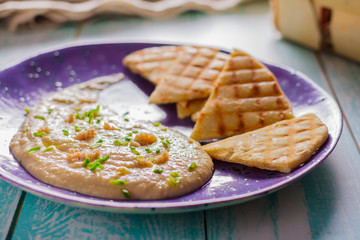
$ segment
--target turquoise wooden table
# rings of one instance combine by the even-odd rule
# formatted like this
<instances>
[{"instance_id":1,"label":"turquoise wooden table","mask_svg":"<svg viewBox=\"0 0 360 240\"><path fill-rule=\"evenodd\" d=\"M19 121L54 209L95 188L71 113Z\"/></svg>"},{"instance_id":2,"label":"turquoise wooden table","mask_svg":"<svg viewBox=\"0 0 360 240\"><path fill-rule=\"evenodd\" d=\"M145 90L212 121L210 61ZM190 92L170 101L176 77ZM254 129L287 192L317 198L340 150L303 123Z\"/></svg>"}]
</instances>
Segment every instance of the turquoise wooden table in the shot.
<instances>
[{"instance_id":1,"label":"turquoise wooden table","mask_svg":"<svg viewBox=\"0 0 360 240\"><path fill-rule=\"evenodd\" d=\"M283 189L261 198L240 204L209 210L170 214L136 215L104 212L73 207L34 196L0 180L0 239L359 239L360 233L360 110L360 68L359 64L335 55L313 51L282 39L273 27L267 1L258 1L243 5L230 12L217 15L210 15L194 12L185 13L179 17L165 20L146 20L135 18L103 18L76 24L68 24L54 28L23 30L13 33L6 31L4 27L0 28L0 67L48 49L76 43L99 42L135 41L176 42L217 46L228 49L236 47L245 50L260 59L276 64L283 64L305 73L336 99L343 113L344 121L343 133L334 151L325 161L304 177Z\"/></svg>"}]
</instances>

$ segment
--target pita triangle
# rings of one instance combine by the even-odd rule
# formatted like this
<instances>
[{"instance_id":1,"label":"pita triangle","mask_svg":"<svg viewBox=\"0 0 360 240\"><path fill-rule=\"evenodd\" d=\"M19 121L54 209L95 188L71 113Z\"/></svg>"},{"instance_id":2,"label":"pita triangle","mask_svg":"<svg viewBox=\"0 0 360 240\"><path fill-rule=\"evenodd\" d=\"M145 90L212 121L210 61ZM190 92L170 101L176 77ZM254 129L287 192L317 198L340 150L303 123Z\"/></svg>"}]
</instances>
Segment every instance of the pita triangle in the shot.
<instances>
[{"instance_id":1,"label":"pita triangle","mask_svg":"<svg viewBox=\"0 0 360 240\"><path fill-rule=\"evenodd\" d=\"M207 100L207 98L203 98L205 99L198 99L187 101L183 101L177 102L176 107L177 105L177 114L180 119L183 119L190 116L195 113L201 110L202 108L205 104Z\"/></svg>"},{"instance_id":2,"label":"pita triangle","mask_svg":"<svg viewBox=\"0 0 360 240\"><path fill-rule=\"evenodd\" d=\"M151 82L155 85L157 85L167 72L177 58L178 54L183 50L183 46L163 46L161 47L154 47L142 49L134 52L126 56L123 61L123 64L127 67L133 72L139 74L143 77Z\"/></svg>"},{"instance_id":3,"label":"pita triangle","mask_svg":"<svg viewBox=\"0 0 360 240\"><path fill-rule=\"evenodd\" d=\"M310 158L313 153L325 142L328 136L328 130L325 124L314 114L308 114L288 120L284 120L260 129L243 134L235 136L203 146L203 149L213 158L223 161L242 164L251 167L255 167L263 169L279 171L286 173L299 166Z\"/></svg>"},{"instance_id":4,"label":"pita triangle","mask_svg":"<svg viewBox=\"0 0 360 240\"><path fill-rule=\"evenodd\" d=\"M178 56L176 60L158 84L150 97L150 103L160 104L177 102L187 100L191 100L205 98L209 96L214 86L215 81L224 66L228 56L227 54L221 52L217 49L204 47L195 47L185 46Z\"/></svg>"},{"instance_id":5,"label":"pita triangle","mask_svg":"<svg viewBox=\"0 0 360 240\"><path fill-rule=\"evenodd\" d=\"M219 75L215 86L208 100L199 115L191 137L197 141L223 138L254 130L271 124L279 121L292 118L292 110L289 102L271 71L254 58L239 50L235 50L231 55L224 68Z\"/></svg>"}]
</instances>

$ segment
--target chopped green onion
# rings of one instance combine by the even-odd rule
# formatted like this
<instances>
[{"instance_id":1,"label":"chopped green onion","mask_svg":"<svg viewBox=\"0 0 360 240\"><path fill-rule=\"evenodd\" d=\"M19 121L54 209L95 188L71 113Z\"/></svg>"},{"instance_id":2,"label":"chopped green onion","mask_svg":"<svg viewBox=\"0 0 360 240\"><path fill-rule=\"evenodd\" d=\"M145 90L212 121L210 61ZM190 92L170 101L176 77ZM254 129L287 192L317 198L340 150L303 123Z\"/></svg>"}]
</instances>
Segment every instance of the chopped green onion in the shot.
<instances>
[{"instance_id":1,"label":"chopped green onion","mask_svg":"<svg viewBox=\"0 0 360 240\"><path fill-rule=\"evenodd\" d=\"M181 179L179 177L175 177L169 176L169 182L170 186L175 187L180 183Z\"/></svg>"},{"instance_id":2,"label":"chopped green onion","mask_svg":"<svg viewBox=\"0 0 360 240\"><path fill-rule=\"evenodd\" d=\"M25 127L24 125L23 133L25 133L29 130L29 126L27 124Z\"/></svg>"},{"instance_id":3,"label":"chopped green onion","mask_svg":"<svg viewBox=\"0 0 360 240\"><path fill-rule=\"evenodd\" d=\"M123 195L127 198L130 198L130 193L127 191L129 190L123 189L122 190Z\"/></svg>"},{"instance_id":4,"label":"chopped green onion","mask_svg":"<svg viewBox=\"0 0 360 240\"><path fill-rule=\"evenodd\" d=\"M155 123L154 122L153 126L157 127L161 125L161 123L159 122Z\"/></svg>"},{"instance_id":5,"label":"chopped green onion","mask_svg":"<svg viewBox=\"0 0 360 240\"><path fill-rule=\"evenodd\" d=\"M110 183L114 185L125 185L128 183L124 180L111 180Z\"/></svg>"},{"instance_id":6,"label":"chopped green onion","mask_svg":"<svg viewBox=\"0 0 360 240\"><path fill-rule=\"evenodd\" d=\"M148 158L149 161L153 162L155 159L156 158Z\"/></svg>"},{"instance_id":7,"label":"chopped green onion","mask_svg":"<svg viewBox=\"0 0 360 240\"><path fill-rule=\"evenodd\" d=\"M156 154L160 154L160 149L156 149Z\"/></svg>"},{"instance_id":8,"label":"chopped green onion","mask_svg":"<svg viewBox=\"0 0 360 240\"><path fill-rule=\"evenodd\" d=\"M97 108L94 110L97 112L99 112L100 108L100 105L97 105Z\"/></svg>"},{"instance_id":9,"label":"chopped green onion","mask_svg":"<svg viewBox=\"0 0 360 240\"><path fill-rule=\"evenodd\" d=\"M177 172L172 172L169 174L173 177L180 177L180 174Z\"/></svg>"},{"instance_id":10,"label":"chopped green onion","mask_svg":"<svg viewBox=\"0 0 360 240\"><path fill-rule=\"evenodd\" d=\"M47 148L42 151L44 152L53 151L54 149L54 147L47 147Z\"/></svg>"},{"instance_id":11,"label":"chopped green onion","mask_svg":"<svg viewBox=\"0 0 360 240\"><path fill-rule=\"evenodd\" d=\"M196 162L193 162L189 165L188 170L188 171L192 171L196 169L197 167L197 166Z\"/></svg>"},{"instance_id":12,"label":"chopped green onion","mask_svg":"<svg viewBox=\"0 0 360 240\"><path fill-rule=\"evenodd\" d=\"M97 119L96 123L100 123L101 120L99 119Z\"/></svg>"},{"instance_id":13,"label":"chopped green onion","mask_svg":"<svg viewBox=\"0 0 360 240\"><path fill-rule=\"evenodd\" d=\"M33 136L37 137L41 137L47 134L45 133L47 132L35 132L34 131Z\"/></svg>"},{"instance_id":14,"label":"chopped green onion","mask_svg":"<svg viewBox=\"0 0 360 240\"><path fill-rule=\"evenodd\" d=\"M77 113L75 116L76 119L83 120L85 119L85 116L83 114Z\"/></svg>"},{"instance_id":15,"label":"chopped green onion","mask_svg":"<svg viewBox=\"0 0 360 240\"><path fill-rule=\"evenodd\" d=\"M125 118L124 121L129 122L129 119Z\"/></svg>"},{"instance_id":16,"label":"chopped green onion","mask_svg":"<svg viewBox=\"0 0 360 240\"><path fill-rule=\"evenodd\" d=\"M169 147L167 142L162 141L163 146L166 148L168 148Z\"/></svg>"},{"instance_id":17,"label":"chopped green onion","mask_svg":"<svg viewBox=\"0 0 360 240\"><path fill-rule=\"evenodd\" d=\"M155 173L161 174L163 172L163 168L159 166L158 166L152 171Z\"/></svg>"},{"instance_id":18,"label":"chopped green onion","mask_svg":"<svg viewBox=\"0 0 360 240\"><path fill-rule=\"evenodd\" d=\"M75 125L74 128L75 128L75 132L80 132L82 129Z\"/></svg>"},{"instance_id":19,"label":"chopped green onion","mask_svg":"<svg viewBox=\"0 0 360 240\"><path fill-rule=\"evenodd\" d=\"M25 112L26 110L26 115L30 113L30 110L28 108L24 108Z\"/></svg>"},{"instance_id":20,"label":"chopped green onion","mask_svg":"<svg viewBox=\"0 0 360 240\"><path fill-rule=\"evenodd\" d=\"M144 157L140 155L141 156L134 157L137 159L144 159L146 157Z\"/></svg>"},{"instance_id":21,"label":"chopped green onion","mask_svg":"<svg viewBox=\"0 0 360 240\"><path fill-rule=\"evenodd\" d=\"M67 130L62 130L62 131L66 137L67 135L68 137L69 133Z\"/></svg>"},{"instance_id":22,"label":"chopped green onion","mask_svg":"<svg viewBox=\"0 0 360 240\"><path fill-rule=\"evenodd\" d=\"M79 108L74 109L77 111L81 111L81 108L77 107Z\"/></svg>"},{"instance_id":23,"label":"chopped green onion","mask_svg":"<svg viewBox=\"0 0 360 240\"><path fill-rule=\"evenodd\" d=\"M52 113L54 109L48 109L48 114L51 114Z\"/></svg>"},{"instance_id":24,"label":"chopped green onion","mask_svg":"<svg viewBox=\"0 0 360 240\"><path fill-rule=\"evenodd\" d=\"M140 154L134 147L130 146L129 146L132 153L134 153L136 155L140 155Z\"/></svg>"},{"instance_id":25,"label":"chopped green onion","mask_svg":"<svg viewBox=\"0 0 360 240\"><path fill-rule=\"evenodd\" d=\"M132 136L132 133L130 132L126 134L129 136Z\"/></svg>"},{"instance_id":26,"label":"chopped green onion","mask_svg":"<svg viewBox=\"0 0 360 240\"><path fill-rule=\"evenodd\" d=\"M147 148L144 150L149 153L152 153L152 150Z\"/></svg>"},{"instance_id":27,"label":"chopped green onion","mask_svg":"<svg viewBox=\"0 0 360 240\"><path fill-rule=\"evenodd\" d=\"M125 116L129 114L129 112L126 112L122 115Z\"/></svg>"},{"instance_id":28,"label":"chopped green onion","mask_svg":"<svg viewBox=\"0 0 360 240\"><path fill-rule=\"evenodd\" d=\"M41 149L41 147L39 146L31 148L26 152L29 153L35 151L37 151Z\"/></svg>"},{"instance_id":29,"label":"chopped green onion","mask_svg":"<svg viewBox=\"0 0 360 240\"><path fill-rule=\"evenodd\" d=\"M132 133L137 134L138 132L138 130L133 130Z\"/></svg>"},{"instance_id":30,"label":"chopped green onion","mask_svg":"<svg viewBox=\"0 0 360 240\"><path fill-rule=\"evenodd\" d=\"M130 143L128 142L122 142L118 140L114 140L113 144L114 142L114 145L119 146L126 146Z\"/></svg>"},{"instance_id":31,"label":"chopped green onion","mask_svg":"<svg viewBox=\"0 0 360 240\"><path fill-rule=\"evenodd\" d=\"M125 137L124 139L127 141L131 141L133 139Z\"/></svg>"},{"instance_id":32,"label":"chopped green onion","mask_svg":"<svg viewBox=\"0 0 360 240\"><path fill-rule=\"evenodd\" d=\"M35 115L34 118L38 119L45 120L45 117L44 117L40 115Z\"/></svg>"},{"instance_id":33,"label":"chopped green onion","mask_svg":"<svg viewBox=\"0 0 360 240\"><path fill-rule=\"evenodd\" d=\"M92 145L91 144L90 149L93 149L101 147L103 145L100 143L96 143Z\"/></svg>"},{"instance_id":34,"label":"chopped green onion","mask_svg":"<svg viewBox=\"0 0 360 240\"><path fill-rule=\"evenodd\" d=\"M109 159L109 155L107 155L105 156L98 161L101 163L103 163Z\"/></svg>"},{"instance_id":35,"label":"chopped green onion","mask_svg":"<svg viewBox=\"0 0 360 240\"><path fill-rule=\"evenodd\" d=\"M104 170L104 166L100 164L98 167L98 168L102 170L103 168Z\"/></svg>"},{"instance_id":36,"label":"chopped green onion","mask_svg":"<svg viewBox=\"0 0 360 240\"><path fill-rule=\"evenodd\" d=\"M91 172L92 171L97 170L95 169L101 166L101 164L97 162L96 162L90 167Z\"/></svg>"},{"instance_id":37,"label":"chopped green onion","mask_svg":"<svg viewBox=\"0 0 360 240\"><path fill-rule=\"evenodd\" d=\"M100 139L96 142L98 143L102 143L103 141L104 140Z\"/></svg>"},{"instance_id":38,"label":"chopped green onion","mask_svg":"<svg viewBox=\"0 0 360 240\"><path fill-rule=\"evenodd\" d=\"M159 136L160 139L163 140L164 140L164 137L163 136Z\"/></svg>"},{"instance_id":39,"label":"chopped green onion","mask_svg":"<svg viewBox=\"0 0 360 240\"><path fill-rule=\"evenodd\" d=\"M167 131L167 130L166 126L165 128L161 128L162 131Z\"/></svg>"},{"instance_id":40,"label":"chopped green onion","mask_svg":"<svg viewBox=\"0 0 360 240\"><path fill-rule=\"evenodd\" d=\"M93 113L92 112L89 116L88 124L89 122L91 124L94 117Z\"/></svg>"},{"instance_id":41,"label":"chopped green onion","mask_svg":"<svg viewBox=\"0 0 360 240\"><path fill-rule=\"evenodd\" d=\"M85 169L87 167L90 162L90 160L88 157L84 159L86 160L83 161L83 165L82 165Z\"/></svg>"}]
</instances>

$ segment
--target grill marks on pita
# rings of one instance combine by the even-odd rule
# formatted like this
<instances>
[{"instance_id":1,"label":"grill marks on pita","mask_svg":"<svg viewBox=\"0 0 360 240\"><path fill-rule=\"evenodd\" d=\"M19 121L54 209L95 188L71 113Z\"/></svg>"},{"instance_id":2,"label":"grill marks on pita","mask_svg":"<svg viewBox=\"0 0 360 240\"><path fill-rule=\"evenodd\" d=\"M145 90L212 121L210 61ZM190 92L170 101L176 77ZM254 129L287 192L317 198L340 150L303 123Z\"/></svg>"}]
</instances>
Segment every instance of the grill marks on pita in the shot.
<instances>
[{"instance_id":1,"label":"grill marks on pita","mask_svg":"<svg viewBox=\"0 0 360 240\"><path fill-rule=\"evenodd\" d=\"M289 119L293 117L291 107L287 98L281 89L274 75L262 64L247 54L239 50L235 50L217 79L216 85L205 105L199 115L193 131L192 138L199 141L203 140L216 139L227 137L257 129L285 119Z\"/></svg>"}]
</instances>

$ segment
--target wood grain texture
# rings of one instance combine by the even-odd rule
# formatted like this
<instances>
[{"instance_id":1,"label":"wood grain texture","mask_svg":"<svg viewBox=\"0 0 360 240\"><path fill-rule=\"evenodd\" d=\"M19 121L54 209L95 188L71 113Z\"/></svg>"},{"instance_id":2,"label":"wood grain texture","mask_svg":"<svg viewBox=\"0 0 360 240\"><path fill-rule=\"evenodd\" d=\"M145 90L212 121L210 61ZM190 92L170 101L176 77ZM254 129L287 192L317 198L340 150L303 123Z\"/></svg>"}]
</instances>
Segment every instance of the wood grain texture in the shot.
<instances>
[{"instance_id":1,"label":"wood grain texture","mask_svg":"<svg viewBox=\"0 0 360 240\"><path fill-rule=\"evenodd\" d=\"M321 54L321 59L324 64L324 68L327 75L336 94L337 100L342 108L345 117L347 121L356 140L358 147L360 146L360 102L360 64L350 60L335 55L327 54Z\"/></svg>"},{"instance_id":2,"label":"wood grain texture","mask_svg":"<svg viewBox=\"0 0 360 240\"><path fill-rule=\"evenodd\" d=\"M203 211L190 213L178 214L168 214L138 215L111 213L95 211L72 207L39 198L31 194L27 194L25 200L16 229L12 239L204 239Z\"/></svg>"},{"instance_id":3,"label":"wood grain texture","mask_svg":"<svg viewBox=\"0 0 360 240\"><path fill-rule=\"evenodd\" d=\"M2 180L0 180L0 232L0 239L5 239L7 235L18 203L21 193L21 191L17 188L7 183Z\"/></svg>"}]
</instances>

